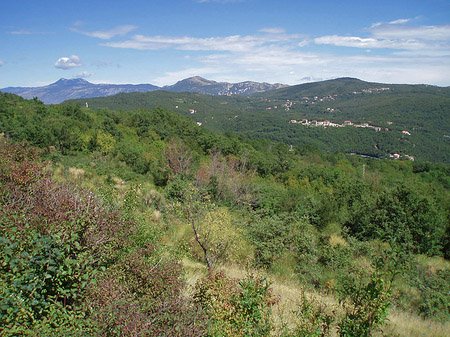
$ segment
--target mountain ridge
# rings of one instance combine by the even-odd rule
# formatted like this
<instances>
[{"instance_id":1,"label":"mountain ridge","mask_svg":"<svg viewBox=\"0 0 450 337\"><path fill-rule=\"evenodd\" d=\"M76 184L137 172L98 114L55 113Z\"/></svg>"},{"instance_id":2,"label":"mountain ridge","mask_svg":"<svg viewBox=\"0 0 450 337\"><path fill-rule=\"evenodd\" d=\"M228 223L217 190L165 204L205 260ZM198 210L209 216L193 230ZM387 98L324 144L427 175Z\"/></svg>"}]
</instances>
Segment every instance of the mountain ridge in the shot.
<instances>
[{"instance_id":1,"label":"mountain ridge","mask_svg":"<svg viewBox=\"0 0 450 337\"><path fill-rule=\"evenodd\" d=\"M58 104L67 100L74 99L112 96L119 93L144 92L149 92L159 90L178 92L189 92L212 95L247 95L287 87L287 85L278 83L273 84L248 81L236 83L218 82L205 79L199 76L194 76L177 82L173 85L160 87L150 84L95 84L81 78L68 79L62 78L55 82L45 86L39 87L8 87L0 89L1 91L16 94L26 99L30 99L37 97L46 104Z\"/></svg>"}]
</instances>

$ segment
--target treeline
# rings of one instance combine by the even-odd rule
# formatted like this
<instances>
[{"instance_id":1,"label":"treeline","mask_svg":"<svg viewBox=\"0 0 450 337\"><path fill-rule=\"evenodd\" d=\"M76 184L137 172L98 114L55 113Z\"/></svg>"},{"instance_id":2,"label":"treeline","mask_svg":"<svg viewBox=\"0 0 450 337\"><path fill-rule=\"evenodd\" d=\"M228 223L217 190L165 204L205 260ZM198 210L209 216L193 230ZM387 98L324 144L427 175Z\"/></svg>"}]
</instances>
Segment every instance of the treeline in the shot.
<instances>
[{"instance_id":1,"label":"treeline","mask_svg":"<svg viewBox=\"0 0 450 337\"><path fill-rule=\"evenodd\" d=\"M0 94L0 130L3 134L1 152L2 252L2 322L12 329L30 328L70 330L79 325L80 329L106 335L132 335L138 331L162 335L203 335L218 336L225 331L230 335L262 336L272 334L291 336L337 333L342 336L361 336L384 324L390 306L440 321L450 319L449 283L450 269L450 170L447 164L369 159L340 153L325 154L310 146L290 148L285 144L265 139L249 139L241 135L211 133L185 117L162 108L128 111L94 110L74 105L45 106L38 100L24 100L15 95ZM268 284L261 278L249 277L237 282L214 270L227 263L256 268L281 277L293 276L300 284L334 295L343 306L333 313L305 297L292 328L276 326L269 309L276 303ZM42 167L39 157L53 160L56 174L74 179L73 166L85 173L84 180L99 197L95 200L81 190L56 183ZM184 297L186 287L179 262L183 257L203 262L212 271L197 283L192 297ZM27 142L42 149L39 156L27 147L9 144L6 138ZM23 310L16 306L18 293L23 301ZM48 294L37 299L41 288Z\"/></svg>"}]
</instances>

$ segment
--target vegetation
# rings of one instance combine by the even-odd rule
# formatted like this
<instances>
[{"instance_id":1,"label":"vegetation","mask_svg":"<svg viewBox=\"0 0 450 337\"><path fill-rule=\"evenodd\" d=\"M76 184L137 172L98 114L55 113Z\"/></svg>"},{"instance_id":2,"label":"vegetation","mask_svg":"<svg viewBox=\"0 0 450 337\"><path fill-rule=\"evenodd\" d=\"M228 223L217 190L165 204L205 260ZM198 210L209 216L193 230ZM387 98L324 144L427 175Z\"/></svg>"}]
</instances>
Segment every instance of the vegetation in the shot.
<instances>
[{"instance_id":1,"label":"vegetation","mask_svg":"<svg viewBox=\"0 0 450 337\"><path fill-rule=\"evenodd\" d=\"M38 100L25 100L10 94L0 94L0 290L0 336L79 334L106 336L334 336L412 335L394 327L393 317L409 315L441 327L434 335L444 335L450 319L450 220L450 170L447 164L405 160L381 160L337 153L326 153L307 146L290 149L288 145L265 139L251 139L231 133L217 134L197 125L194 121L160 107L149 110L116 111L105 108L94 110L70 104L46 106ZM296 289L292 306L284 307L287 298L279 290L285 283ZM231 268L241 270L239 278L228 275Z\"/></svg>"},{"instance_id":2,"label":"vegetation","mask_svg":"<svg viewBox=\"0 0 450 337\"><path fill-rule=\"evenodd\" d=\"M399 85L371 83L349 78L343 78L334 80L298 85L246 97L239 97L216 96L158 91L147 93L120 94L112 97L88 99L89 105L93 109L106 108L117 110L134 110L140 108L153 109L159 106L178 112L200 123L209 130L222 133L229 131L242 134L250 138L266 138L298 147L313 146L324 152L332 153L336 152L353 153L380 158L388 158L394 154L413 156L416 159L437 162L450 162L450 137L448 133L450 122L447 112L450 108L450 89L421 85ZM360 128L352 126L342 127L320 127L289 123L292 120L300 121L304 119L330 122L341 125L348 119L355 125L367 124L381 129L368 127ZM84 105L86 100L68 101Z\"/></svg>"}]
</instances>

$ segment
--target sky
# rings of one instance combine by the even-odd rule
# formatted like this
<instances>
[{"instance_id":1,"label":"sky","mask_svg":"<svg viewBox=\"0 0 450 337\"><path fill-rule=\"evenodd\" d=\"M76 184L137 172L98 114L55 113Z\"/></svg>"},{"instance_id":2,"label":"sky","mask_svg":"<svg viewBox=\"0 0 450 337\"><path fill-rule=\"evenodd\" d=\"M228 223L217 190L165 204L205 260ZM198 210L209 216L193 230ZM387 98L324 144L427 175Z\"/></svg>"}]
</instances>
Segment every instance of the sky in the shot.
<instances>
[{"instance_id":1,"label":"sky","mask_svg":"<svg viewBox=\"0 0 450 337\"><path fill-rule=\"evenodd\" d=\"M149 83L160 86L173 84L187 77L199 76L220 82L254 81L292 85L341 77L353 77L372 82L419 84L450 86L450 0L358 0L306 0L129 0L125 1L77 0L56 1L46 0L4 0L0 8L0 88L12 86L43 86L54 82L61 78L83 78L93 83Z\"/></svg>"}]
</instances>

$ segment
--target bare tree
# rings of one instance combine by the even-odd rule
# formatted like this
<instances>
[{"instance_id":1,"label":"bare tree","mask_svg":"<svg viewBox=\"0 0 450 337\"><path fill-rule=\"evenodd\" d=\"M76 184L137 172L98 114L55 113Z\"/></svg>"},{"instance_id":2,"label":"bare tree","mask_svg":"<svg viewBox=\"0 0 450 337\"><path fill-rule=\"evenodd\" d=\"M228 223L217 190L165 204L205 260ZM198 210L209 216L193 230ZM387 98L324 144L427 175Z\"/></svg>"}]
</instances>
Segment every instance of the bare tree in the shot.
<instances>
[{"instance_id":1,"label":"bare tree","mask_svg":"<svg viewBox=\"0 0 450 337\"><path fill-rule=\"evenodd\" d=\"M192 153L186 145L182 141L178 139L172 138L168 143L167 147L164 153L169 167L172 171L174 175L182 174L189 175L191 170L192 162Z\"/></svg>"}]
</instances>

